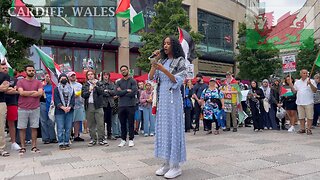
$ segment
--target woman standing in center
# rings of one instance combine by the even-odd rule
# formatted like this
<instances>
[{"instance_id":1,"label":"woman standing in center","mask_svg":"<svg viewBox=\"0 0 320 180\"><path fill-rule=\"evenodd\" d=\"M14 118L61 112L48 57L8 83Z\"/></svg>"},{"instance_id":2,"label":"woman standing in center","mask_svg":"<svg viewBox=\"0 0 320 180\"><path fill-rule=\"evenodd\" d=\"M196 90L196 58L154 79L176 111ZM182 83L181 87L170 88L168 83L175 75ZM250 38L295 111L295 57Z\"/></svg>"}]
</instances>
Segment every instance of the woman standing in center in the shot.
<instances>
[{"instance_id":1,"label":"woman standing in center","mask_svg":"<svg viewBox=\"0 0 320 180\"><path fill-rule=\"evenodd\" d=\"M55 119L57 126L58 141L59 145L59 149L62 150L70 149L69 141L72 125L73 119L73 115L75 102L75 98L74 91L70 84L69 85L69 80L66 74L61 74L58 79L59 83L57 87L55 88L54 93L54 104L56 108L55 111Z\"/></svg>"},{"instance_id":2,"label":"woman standing in center","mask_svg":"<svg viewBox=\"0 0 320 180\"><path fill-rule=\"evenodd\" d=\"M259 131L263 131L263 118L262 116L263 100L265 97L262 89L259 88L257 84L257 81L252 81L251 84L251 89L248 94L247 99L248 97L249 104L252 114L253 123L255 132Z\"/></svg>"},{"instance_id":3,"label":"woman standing in center","mask_svg":"<svg viewBox=\"0 0 320 180\"><path fill-rule=\"evenodd\" d=\"M166 178L174 178L182 174L182 172L179 164L186 161L186 153L184 131L185 133L183 110L183 103L180 88L186 76L185 56L182 48L178 40L174 36L164 38L163 42L162 51L158 50L153 53L157 56L154 58L160 61L156 62L153 62L149 75L149 79L152 80L156 79L158 82L158 101L156 117L156 130L155 153L156 157L164 159L166 162L161 168L156 171L156 175L163 176Z\"/></svg>"}]
</instances>

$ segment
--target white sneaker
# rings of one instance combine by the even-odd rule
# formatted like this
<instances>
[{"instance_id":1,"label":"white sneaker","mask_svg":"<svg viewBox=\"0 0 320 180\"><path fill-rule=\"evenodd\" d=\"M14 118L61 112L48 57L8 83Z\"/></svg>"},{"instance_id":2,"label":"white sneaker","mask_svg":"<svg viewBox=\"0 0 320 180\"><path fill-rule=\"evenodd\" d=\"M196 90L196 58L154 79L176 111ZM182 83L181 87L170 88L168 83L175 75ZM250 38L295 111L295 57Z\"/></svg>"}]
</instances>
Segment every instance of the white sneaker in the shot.
<instances>
[{"instance_id":1,"label":"white sneaker","mask_svg":"<svg viewBox=\"0 0 320 180\"><path fill-rule=\"evenodd\" d=\"M11 150L13 150L17 151L21 149L21 147L15 142L16 143L12 143L11 148Z\"/></svg>"},{"instance_id":2,"label":"white sneaker","mask_svg":"<svg viewBox=\"0 0 320 180\"><path fill-rule=\"evenodd\" d=\"M153 137L154 135L154 133L150 133L150 136Z\"/></svg>"},{"instance_id":3,"label":"white sneaker","mask_svg":"<svg viewBox=\"0 0 320 180\"><path fill-rule=\"evenodd\" d=\"M134 145L134 144L133 140L129 140L129 147L133 147Z\"/></svg>"},{"instance_id":4,"label":"white sneaker","mask_svg":"<svg viewBox=\"0 0 320 180\"><path fill-rule=\"evenodd\" d=\"M126 141L125 140L121 140L120 145L119 143L118 147L122 147L126 145Z\"/></svg>"},{"instance_id":5,"label":"white sneaker","mask_svg":"<svg viewBox=\"0 0 320 180\"><path fill-rule=\"evenodd\" d=\"M163 176L170 170L170 166L167 164L165 164L160 167L162 168L160 168L156 171L156 175L159 176Z\"/></svg>"},{"instance_id":6,"label":"white sneaker","mask_svg":"<svg viewBox=\"0 0 320 180\"><path fill-rule=\"evenodd\" d=\"M288 132L295 132L295 130L294 126L291 126L288 130Z\"/></svg>"},{"instance_id":7,"label":"white sneaker","mask_svg":"<svg viewBox=\"0 0 320 180\"><path fill-rule=\"evenodd\" d=\"M182 173L182 171L180 167L175 167L177 168L172 168L166 173L165 173L164 177L168 179L171 179L176 178L176 177L181 175Z\"/></svg>"}]
</instances>

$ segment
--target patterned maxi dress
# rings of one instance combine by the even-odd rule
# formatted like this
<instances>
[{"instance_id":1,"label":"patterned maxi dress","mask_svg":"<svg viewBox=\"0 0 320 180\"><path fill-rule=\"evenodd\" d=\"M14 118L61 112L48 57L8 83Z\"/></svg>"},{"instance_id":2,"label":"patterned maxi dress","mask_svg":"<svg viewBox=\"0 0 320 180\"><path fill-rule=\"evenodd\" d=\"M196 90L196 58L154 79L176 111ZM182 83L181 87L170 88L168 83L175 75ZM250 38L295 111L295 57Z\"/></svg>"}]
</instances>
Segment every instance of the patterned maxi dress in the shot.
<instances>
[{"instance_id":1,"label":"patterned maxi dress","mask_svg":"<svg viewBox=\"0 0 320 180\"><path fill-rule=\"evenodd\" d=\"M155 79L159 79L158 103L157 107L156 120L156 129L155 152L156 157L164 159L171 164L176 165L182 162L186 162L186 155L185 138L184 134L185 128L183 113L183 102L180 88L182 84L184 79L183 75L175 75L177 83L173 83L163 72L157 70L154 76ZM164 67L168 70L172 60L170 59L164 63Z\"/></svg>"}]
</instances>

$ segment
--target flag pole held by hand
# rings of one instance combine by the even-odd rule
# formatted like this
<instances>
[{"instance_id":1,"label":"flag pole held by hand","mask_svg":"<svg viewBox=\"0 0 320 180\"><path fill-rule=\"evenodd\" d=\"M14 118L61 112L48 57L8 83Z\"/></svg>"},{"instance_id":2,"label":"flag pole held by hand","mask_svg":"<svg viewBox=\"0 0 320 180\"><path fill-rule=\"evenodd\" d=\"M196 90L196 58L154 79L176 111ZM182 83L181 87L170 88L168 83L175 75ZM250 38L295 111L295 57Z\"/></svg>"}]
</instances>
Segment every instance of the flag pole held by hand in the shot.
<instances>
[{"instance_id":1,"label":"flag pole held by hand","mask_svg":"<svg viewBox=\"0 0 320 180\"><path fill-rule=\"evenodd\" d=\"M320 66L320 59L319 54L320 56L320 49L318 52L315 60L313 66L309 77L311 78L314 71L315 66L316 64L319 68Z\"/></svg>"}]
</instances>

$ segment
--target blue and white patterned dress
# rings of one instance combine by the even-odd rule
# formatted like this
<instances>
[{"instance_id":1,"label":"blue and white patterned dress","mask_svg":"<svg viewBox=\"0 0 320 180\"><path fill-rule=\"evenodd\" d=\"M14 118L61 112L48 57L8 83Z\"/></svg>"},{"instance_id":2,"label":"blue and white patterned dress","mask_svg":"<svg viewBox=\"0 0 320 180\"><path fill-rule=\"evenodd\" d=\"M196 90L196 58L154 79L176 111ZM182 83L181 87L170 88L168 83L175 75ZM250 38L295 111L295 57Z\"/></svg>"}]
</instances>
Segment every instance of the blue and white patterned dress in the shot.
<instances>
[{"instance_id":1,"label":"blue and white patterned dress","mask_svg":"<svg viewBox=\"0 0 320 180\"><path fill-rule=\"evenodd\" d=\"M171 164L178 164L186 161L186 149L184 132L185 128L183 112L183 102L180 88L182 84L184 79L183 75L175 75L177 83L173 83L163 72L157 70L154 77L155 79L159 79L160 82L156 118L156 125L155 156L166 160ZM173 60L169 59L165 62L164 67L169 71L170 64Z\"/></svg>"}]
</instances>

